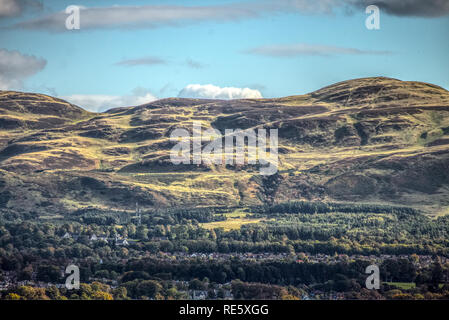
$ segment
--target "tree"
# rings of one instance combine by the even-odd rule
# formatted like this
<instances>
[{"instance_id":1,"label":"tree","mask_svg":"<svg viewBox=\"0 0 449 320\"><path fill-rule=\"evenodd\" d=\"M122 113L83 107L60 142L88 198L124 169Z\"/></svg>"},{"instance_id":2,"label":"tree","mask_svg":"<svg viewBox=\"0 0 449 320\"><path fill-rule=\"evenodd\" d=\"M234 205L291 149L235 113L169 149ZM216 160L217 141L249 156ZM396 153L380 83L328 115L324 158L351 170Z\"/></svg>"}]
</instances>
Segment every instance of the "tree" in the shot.
<instances>
[{"instance_id":1,"label":"tree","mask_svg":"<svg viewBox=\"0 0 449 320\"><path fill-rule=\"evenodd\" d=\"M5 298L7 300L21 300L22 298L21 296L15 293L8 293Z\"/></svg>"},{"instance_id":2,"label":"tree","mask_svg":"<svg viewBox=\"0 0 449 320\"><path fill-rule=\"evenodd\" d=\"M189 282L189 289L192 290L205 290L206 288L206 284L198 279L194 279Z\"/></svg>"},{"instance_id":3,"label":"tree","mask_svg":"<svg viewBox=\"0 0 449 320\"><path fill-rule=\"evenodd\" d=\"M28 286L22 286L17 289L17 294L22 297L26 300L49 300L49 298L45 293L45 289L41 288L35 288Z\"/></svg>"},{"instance_id":4,"label":"tree","mask_svg":"<svg viewBox=\"0 0 449 320\"><path fill-rule=\"evenodd\" d=\"M443 269L441 264L439 261L435 263L434 264L432 271L431 284L434 291L438 290L439 288L439 284L443 282L444 276Z\"/></svg>"},{"instance_id":5,"label":"tree","mask_svg":"<svg viewBox=\"0 0 449 320\"><path fill-rule=\"evenodd\" d=\"M124 300L128 299L127 294L127 289L124 287L121 286L116 288L112 291L114 299L117 300Z\"/></svg>"},{"instance_id":6,"label":"tree","mask_svg":"<svg viewBox=\"0 0 449 320\"><path fill-rule=\"evenodd\" d=\"M145 296L149 298L155 298L156 295L162 290L162 286L156 281L152 280L145 280L140 282L137 286L137 293L138 297Z\"/></svg>"},{"instance_id":7,"label":"tree","mask_svg":"<svg viewBox=\"0 0 449 320\"><path fill-rule=\"evenodd\" d=\"M94 300L113 300L113 296L109 293L102 291L97 291L93 293L92 298Z\"/></svg>"},{"instance_id":8,"label":"tree","mask_svg":"<svg viewBox=\"0 0 449 320\"><path fill-rule=\"evenodd\" d=\"M61 300L64 298L61 294L58 288L54 286L52 286L46 289L46 295L52 300Z\"/></svg>"}]
</instances>

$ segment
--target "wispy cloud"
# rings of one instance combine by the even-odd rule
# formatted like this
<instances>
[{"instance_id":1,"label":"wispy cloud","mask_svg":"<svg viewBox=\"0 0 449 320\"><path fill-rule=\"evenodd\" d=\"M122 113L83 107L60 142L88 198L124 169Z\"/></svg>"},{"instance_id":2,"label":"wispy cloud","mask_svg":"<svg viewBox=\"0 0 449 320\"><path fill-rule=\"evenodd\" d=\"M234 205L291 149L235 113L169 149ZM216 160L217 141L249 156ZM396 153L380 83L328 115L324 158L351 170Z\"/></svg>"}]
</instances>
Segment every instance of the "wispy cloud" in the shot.
<instances>
[{"instance_id":1,"label":"wispy cloud","mask_svg":"<svg viewBox=\"0 0 449 320\"><path fill-rule=\"evenodd\" d=\"M0 0L0 18L15 17L21 15L23 11L31 9L34 10L43 10L43 5L40 1L34 0Z\"/></svg>"},{"instance_id":2,"label":"wispy cloud","mask_svg":"<svg viewBox=\"0 0 449 320\"><path fill-rule=\"evenodd\" d=\"M206 67L206 65L198 61L196 61L190 58L187 58L185 64L189 67L193 68L194 69L201 69Z\"/></svg>"},{"instance_id":3,"label":"wispy cloud","mask_svg":"<svg viewBox=\"0 0 449 320\"><path fill-rule=\"evenodd\" d=\"M350 12L354 10L363 10L370 5L376 5L382 10L388 14L398 16L406 16L427 17L427 18L444 16L449 15L449 0L277 0L278 4L305 13L331 13L338 8L343 8L346 12Z\"/></svg>"},{"instance_id":4,"label":"wispy cloud","mask_svg":"<svg viewBox=\"0 0 449 320\"><path fill-rule=\"evenodd\" d=\"M156 57L142 57L142 58L123 60L116 63L116 65L126 66L130 67L132 66L159 65L168 63L164 60L164 59Z\"/></svg>"},{"instance_id":5,"label":"wispy cloud","mask_svg":"<svg viewBox=\"0 0 449 320\"><path fill-rule=\"evenodd\" d=\"M36 56L23 54L17 51L11 51L4 49L0 49L0 90L21 90L23 87L23 81L35 74L44 69L47 63L46 59L34 57Z\"/></svg>"},{"instance_id":6,"label":"wispy cloud","mask_svg":"<svg viewBox=\"0 0 449 320\"><path fill-rule=\"evenodd\" d=\"M366 6L374 4L378 6L388 14L399 16L410 16L433 17L449 15L449 1L445 0L311 0L266 0L264 1L252 1L220 5L189 6L173 5L118 6L81 8L81 30L105 28L154 28L164 26L181 26L187 24L208 21L223 22L240 20L288 12L296 12L310 14L330 14L336 9L343 9L348 12L355 10L363 10ZM36 30L64 31L67 14L62 11L56 13L18 23L12 27ZM24 3L33 3L37 0L0 0L2 4L0 11L0 15L16 15L21 12Z\"/></svg>"},{"instance_id":7,"label":"wispy cloud","mask_svg":"<svg viewBox=\"0 0 449 320\"><path fill-rule=\"evenodd\" d=\"M189 84L179 92L178 97L185 98L192 98L215 99L249 99L262 98L260 91L248 88L224 87L220 87L210 84L205 85L195 84Z\"/></svg>"},{"instance_id":8,"label":"wispy cloud","mask_svg":"<svg viewBox=\"0 0 449 320\"><path fill-rule=\"evenodd\" d=\"M20 15L21 9L19 2L15 0L0 0L0 17L8 17Z\"/></svg>"},{"instance_id":9,"label":"wispy cloud","mask_svg":"<svg viewBox=\"0 0 449 320\"><path fill-rule=\"evenodd\" d=\"M147 56L139 58L131 59L127 59L119 61L114 65L129 67L143 66L166 65L177 65L191 68L196 69L201 69L207 66L206 65L198 61L188 58L181 62L171 61L163 58L151 56Z\"/></svg>"},{"instance_id":10,"label":"wispy cloud","mask_svg":"<svg viewBox=\"0 0 449 320\"><path fill-rule=\"evenodd\" d=\"M285 57L308 56L323 56L346 55L384 55L392 53L388 51L364 50L353 48L351 48L332 46L300 43L298 44L270 45L257 47L244 51L244 53L266 56L277 57Z\"/></svg>"},{"instance_id":11,"label":"wispy cloud","mask_svg":"<svg viewBox=\"0 0 449 320\"><path fill-rule=\"evenodd\" d=\"M260 6L247 3L235 4L217 6L190 6L158 5L136 6L118 6L89 8L81 7L81 29L114 28L153 28L170 25L172 26L181 25L188 23L206 21L235 21L245 18L259 16L262 10ZM15 25L15 27L37 30L65 31L65 21L68 15L64 11L31 20L21 22Z\"/></svg>"},{"instance_id":12,"label":"wispy cloud","mask_svg":"<svg viewBox=\"0 0 449 320\"><path fill-rule=\"evenodd\" d=\"M408 16L425 17L429 18L434 17L440 17L449 15L449 0L376 0L347 0L348 3L359 8L364 8L369 5L377 5L382 10L390 15L401 16Z\"/></svg>"}]
</instances>

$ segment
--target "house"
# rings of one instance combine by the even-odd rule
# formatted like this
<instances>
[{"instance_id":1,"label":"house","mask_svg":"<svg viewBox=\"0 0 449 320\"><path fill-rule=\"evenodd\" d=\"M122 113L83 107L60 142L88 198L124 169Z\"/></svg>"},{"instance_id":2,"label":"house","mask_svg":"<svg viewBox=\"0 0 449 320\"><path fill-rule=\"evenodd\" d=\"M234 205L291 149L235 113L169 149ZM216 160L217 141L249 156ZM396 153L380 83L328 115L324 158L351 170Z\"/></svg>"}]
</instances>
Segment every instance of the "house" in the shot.
<instances>
[{"instance_id":1,"label":"house","mask_svg":"<svg viewBox=\"0 0 449 320\"><path fill-rule=\"evenodd\" d=\"M88 239L93 242L98 241L106 242L106 243L108 242L108 238L104 235L98 236L95 234L94 234Z\"/></svg>"},{"instance_id":2,"label":"house","mask_svg":"<svg viewBox=\"0 0 449 320\"><path fill-rule=\"evenodd\" d=\"M224 290L224 299L226 300L230 300L234 299L234 297L231 291L232 290Z\"/></svg>"},{"instance_id":3,"label":"house","mask_svg":"<svg viewBox=\"0 0 449 320\"><path fill-rule=\"evenodd\" d=\"M159 236L161 237L152 237L151 240L154 241L163 241L168 240L168 237L164 236Z\"/></svg>"},{"instance_id":4,"label":"house","mask_svg":"<svg viewBox=\"0 0 449 320\"><path fill-rule=\"evenodd\" d=\"M190 295L192 300L205 300L207 296L207 291L199 290L193 290Z\"/></svg>"},{"instance_id":5,"label":"house","mask_svg":"<svg viewBox=\"0 0 449 320\"><path fill-rule=\"evenodd\" d=\"M118 246L128 246L129 244L130 243L126 240L128 239L116 239L115 244Z\"/></svg>"},{"instance_id":6,"label":"house","mask_svg":"<svg viewBox=\"0 0 449 320\"><path fill-rule=\"evenodd\" d=\"M72 239L76 241L80 238L81 235L79 234L71 234L67 232L63 235L63 237L61 238L66 239Z\"/></svg>"}]
</instances>

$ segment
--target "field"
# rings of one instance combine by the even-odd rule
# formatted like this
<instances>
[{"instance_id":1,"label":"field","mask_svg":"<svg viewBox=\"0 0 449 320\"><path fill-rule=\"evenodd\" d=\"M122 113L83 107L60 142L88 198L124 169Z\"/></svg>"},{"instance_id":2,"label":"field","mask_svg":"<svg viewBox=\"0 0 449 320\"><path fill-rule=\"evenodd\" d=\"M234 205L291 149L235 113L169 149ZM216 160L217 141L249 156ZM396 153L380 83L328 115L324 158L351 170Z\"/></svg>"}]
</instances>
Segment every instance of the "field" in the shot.
<instances>
[{"instance_id":1,"label":"field","mask_svg":"<svg viewBox=\"0 0 449 320\"><path fill-rule=\"evenodd\" d=\"M392 282L385 282L385 284L392 286L394 286L400 289L406 290L410 290L411 289L416 288L416 284L414 283L410 283Z\"/></svg>"},{"instance_id":2,"label":"field","mask_svg":"<svg viewBox=\"0 0 449 320\"><path fill-rule=\"evenodd\" d=\"M255 224L259 223L263 220L261 219L239 218L231 218L224 221L205 223L200 224L200 226L204 228L209 229L223 228L224 231L228 231L232 230L239 229L244 225L251 224Z\"/></svg>"}]
</instances>

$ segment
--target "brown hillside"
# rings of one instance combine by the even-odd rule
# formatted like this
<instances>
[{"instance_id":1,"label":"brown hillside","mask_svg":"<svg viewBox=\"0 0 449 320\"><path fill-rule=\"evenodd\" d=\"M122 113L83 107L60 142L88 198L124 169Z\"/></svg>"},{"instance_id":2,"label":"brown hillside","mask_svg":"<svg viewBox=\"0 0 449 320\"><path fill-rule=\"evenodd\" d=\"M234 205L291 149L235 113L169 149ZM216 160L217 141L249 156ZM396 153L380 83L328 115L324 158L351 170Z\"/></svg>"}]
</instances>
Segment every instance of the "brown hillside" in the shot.
<instances>
[{"instance_id":1,"label":"brown hillside","mask_svg":"<svg viewBox=\"0 0 449 320\"><path fill-rule=\"evenodd\" d=\"M88 206L109 209L130 209L136 201L147 207L223 205L247 205L290 200L319 200L378 202L415 206L434 213L445 211L449 205L449 92L435 85L379 77L351 80L332 85L306 95L274 99L230 100L164 99L140 106L113 109L101 114L93 114L61 100L42 95L0 91L0 207L6 211L23 210L41 213L61 213ZM201 121L203 126L220 129L279 128L279 148L280 165L278 175L262 178L256 167L172 165L168 159L172 144L168 139L174 128L185 128L191 131L193 121Z\"/></svg>"}]
</instances>

